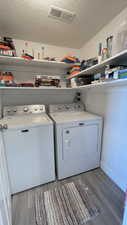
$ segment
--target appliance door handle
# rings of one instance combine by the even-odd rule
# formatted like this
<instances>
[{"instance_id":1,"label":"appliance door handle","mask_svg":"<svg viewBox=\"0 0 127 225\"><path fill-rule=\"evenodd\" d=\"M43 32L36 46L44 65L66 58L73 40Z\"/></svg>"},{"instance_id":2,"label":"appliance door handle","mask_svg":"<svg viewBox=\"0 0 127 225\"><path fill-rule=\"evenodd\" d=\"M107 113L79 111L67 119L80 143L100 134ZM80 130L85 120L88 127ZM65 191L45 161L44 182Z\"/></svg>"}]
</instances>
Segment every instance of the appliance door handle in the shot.
<instances>
[{"instance_id":1,"label":"appliance door handle","mask_svg":"<svg viewBox=\"0 0 127 225\"><path fill-rule=\"evenodd\" d=\"M26 133L30 131L27 129L21 130L22 133Z\"/></svg>"},{"instance_id":2,"label":"appliance door handle","mask_svg":"<svg viewBox=\"0 0 127 225\"><path fill-rule=\"evenodd\" d=\"M84 126L86 124L81 122L80 121L79 126Z\"/></svg>"}]
</instances>

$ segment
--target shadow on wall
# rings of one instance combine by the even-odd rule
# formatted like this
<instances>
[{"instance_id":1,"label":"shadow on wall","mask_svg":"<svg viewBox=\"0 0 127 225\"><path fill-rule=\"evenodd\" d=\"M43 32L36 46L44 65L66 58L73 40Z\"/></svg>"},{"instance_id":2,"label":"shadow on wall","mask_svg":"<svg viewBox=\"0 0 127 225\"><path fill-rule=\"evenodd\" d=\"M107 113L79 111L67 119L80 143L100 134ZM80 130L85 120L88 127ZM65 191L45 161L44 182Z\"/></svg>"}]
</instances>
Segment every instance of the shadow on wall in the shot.
<instances>
[{"instance_id":1,"label":"shadow on wall","mask_svg":"<svg viewBox=\"0 0 127 225\"><path fill-rule=\"evenodd\" d=\"M101 166L104 170L118 185L121 189L125 191L126 187L126 179L127 169L126 165L127 153L126 148L127 150L127 137L126 139L127 131L127 106L126 102L127 96L127 87L121 87L119 88L113 88L93 90L89 90L86 94L85 99L86 110L90 112L95 113L101 116L103 116L104 120L103 140L102 153Z\"/></svg>"}]
</instances>

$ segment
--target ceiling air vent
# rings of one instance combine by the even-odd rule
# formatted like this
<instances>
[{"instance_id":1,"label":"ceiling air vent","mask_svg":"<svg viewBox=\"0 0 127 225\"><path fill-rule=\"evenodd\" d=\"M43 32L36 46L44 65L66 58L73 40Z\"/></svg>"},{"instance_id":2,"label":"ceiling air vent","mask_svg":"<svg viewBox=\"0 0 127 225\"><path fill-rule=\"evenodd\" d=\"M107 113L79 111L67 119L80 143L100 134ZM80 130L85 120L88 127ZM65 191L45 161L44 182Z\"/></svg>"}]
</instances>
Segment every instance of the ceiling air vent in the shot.
<instances>
[{"instance_id":1,"label":"ceiling air vent","mask_svg":"<svg viewBox=\"0 0 127 225\"><path fill-rule=\"evenodd\" d=\"M71 12L67 10L53 6L51 6L49 12L48 16L54 19L56 19L62 21L66 23L71 23L76 15L74 12Z\"/></svg>"}]
</instances>

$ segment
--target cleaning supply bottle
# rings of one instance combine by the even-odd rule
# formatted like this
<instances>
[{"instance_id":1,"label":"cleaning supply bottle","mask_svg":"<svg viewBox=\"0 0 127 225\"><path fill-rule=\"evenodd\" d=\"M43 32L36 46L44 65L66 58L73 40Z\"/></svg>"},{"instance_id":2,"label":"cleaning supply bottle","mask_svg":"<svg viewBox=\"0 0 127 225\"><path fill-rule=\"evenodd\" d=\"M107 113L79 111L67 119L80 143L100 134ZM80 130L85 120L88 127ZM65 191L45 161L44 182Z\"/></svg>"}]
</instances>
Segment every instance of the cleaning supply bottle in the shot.
<instances>
[{"instance_id":1,"label":"cleaning supply bottle","mask_svg":"<svg viewBox=\"0 0 127 225\"><path fill-rule=\"evenodd\" d=\"M98 52L98 63L101 63L102 59L102 43L99 43Z\"/></svg>"}]
</instances>

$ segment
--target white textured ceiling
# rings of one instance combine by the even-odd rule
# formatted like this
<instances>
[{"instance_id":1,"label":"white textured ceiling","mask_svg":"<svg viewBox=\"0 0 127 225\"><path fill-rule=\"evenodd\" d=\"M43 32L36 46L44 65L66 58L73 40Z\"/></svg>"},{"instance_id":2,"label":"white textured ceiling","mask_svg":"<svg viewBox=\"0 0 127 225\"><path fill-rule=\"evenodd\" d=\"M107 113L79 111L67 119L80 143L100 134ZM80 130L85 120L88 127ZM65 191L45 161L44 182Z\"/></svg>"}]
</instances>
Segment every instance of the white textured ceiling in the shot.
<instances>
[{"instance_id":1,"label":"white textured ceiling","mask_svg":"<svg viewBox=\"0 0 127 225\"><path fill-rule=\"evenodd\" d=\"M0 36L6 35L11 37L20 39L40 42L59 46L63 46L75 48L79 48L93 36L105 25L119 13L127 4L126 0L0 0ZM76 12L76 16L72 24L66 24L62 22L52 19L48 17L48 13L50 5L57 6L71 11Z\"/></svg>"}]
</instances>

